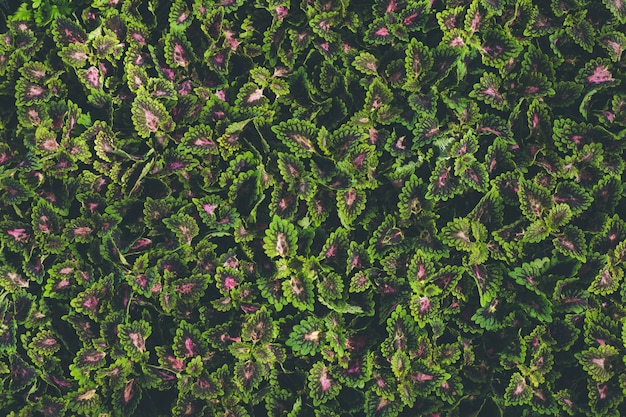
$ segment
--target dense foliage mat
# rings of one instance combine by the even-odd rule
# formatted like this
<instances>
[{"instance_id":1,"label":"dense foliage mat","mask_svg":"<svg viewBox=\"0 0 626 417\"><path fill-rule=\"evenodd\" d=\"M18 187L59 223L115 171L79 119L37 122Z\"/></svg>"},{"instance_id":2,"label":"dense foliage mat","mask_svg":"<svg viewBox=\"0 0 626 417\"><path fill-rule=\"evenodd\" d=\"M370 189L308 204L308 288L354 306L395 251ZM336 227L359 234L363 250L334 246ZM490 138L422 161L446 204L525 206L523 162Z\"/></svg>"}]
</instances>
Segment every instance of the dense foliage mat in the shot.
<instances>
[{"instance_id":1,"label":"dense foliage mat","mask_svg":"<svg viewBox=\"0 0 626 417\"><path fill-rule=\"evenodd\" d=\"M0 409L8 416L505 416L617 416L626 414L626 232L624 190L626 111L625 77L626 3L616 0L378 0L373 2L341 0L93 0L32 1L19 5L1 2L0 56Z\"/></svg>"}]
</instances>

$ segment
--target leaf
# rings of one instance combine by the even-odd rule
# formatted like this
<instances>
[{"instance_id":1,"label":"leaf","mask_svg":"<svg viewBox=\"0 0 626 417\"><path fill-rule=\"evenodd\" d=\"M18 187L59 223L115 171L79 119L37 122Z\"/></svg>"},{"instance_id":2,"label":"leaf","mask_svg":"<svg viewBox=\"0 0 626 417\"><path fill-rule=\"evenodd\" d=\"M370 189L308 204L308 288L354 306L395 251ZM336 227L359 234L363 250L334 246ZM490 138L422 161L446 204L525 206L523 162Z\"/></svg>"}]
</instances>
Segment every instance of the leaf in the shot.
<instances>
[{"instance_id":1,"label":"leaf","mask_svg":"<svg viewBox=\"0 0 626 417\"><path fill-rule=\"evenodd\" d=\"M255 390L263 380L265 372L261 364L252 360L245 361L240 361L235 364L234 369L234 381L236 385L244 394L251 394L253 390Z\"/></svg>"},{"instance_id":2,"label":"leaf","mask_svg":"<svg viewBox=\"0 0 626 417\"><path fill-rule=\"evenodd\" d=\"M190 26L193 21L193 15L189 7L184 0L177 0L170 6L168 21L170 26L178 30L183 30Z\"/></svg>"},{"instance_id":3,"label":"leaf","mask_svg":"<svg viewBox=\"0 0 626 417\"><path fill-rule=\"evenodd\" d=\"M506 0L480 0L481 4L489 11L498 16L501 16L503 12L506 5Z\"/></svg>"},{"instance_id":4,"label":"leaf","mask_svg":"<svg viewBox=\"0 0 626 417\"><path fill-rule=\"evenodd\" d=\"M405 68L407 79L405 86L415 86L431 69L433 65L433 57L429 48L415 38L412 38L406 47ZM410 87L410 91L414 91L414 87Z\"/></svg>"},{"instance_id":5,"label":"leaf","mask_svg":"<svg viewBox=\"0 0 626 417\"><path fill-rule=\"evenodd\" d=\"M261 107L266 105L269 103L269 99L264 95L263 96L264 89L256 84L251 82L248 82L243 85L238 92L236 102L235 100L235 105L241 108Z\"/></svg>"},{"instance_id":6,"label":"leaf","mask_svg":"<svg viewBox=\"0 0 626 417\"><path fill-rule=\"evenodd\" d=\"M80 293L70 301L70 305L73 307L75 311L86 315L93 320L97 320L102 312L104 302L106 301L108 289L104 286L96 284Z\"/></svg>"},{"instance_id":7,"label":"leaf","mask_svg":"<svg viewBox=\"0 0 626 417\"><path fill-rule=\"evenodd\" d=\"M584 19L585 15L567 15L564 24L566 33L571 36L575 43L589 53L593 53L593 44L595 43L596 33L591 23Z\"/></svg>"},{"instance_id":8,"label":"leaf","mask_svg":"<svg viewBox=\"0 0 626 417\"><path fill-rule=\"evenodd\" d=\"M615 31L607 33L601 36L598 41L600 45L607 49L610 59L615 62L619 62L626 47L626 35L620 32ZM624 14L624 18L626 21L626 8Z\"/></svg>"},{"instance_id":9,"label":"leaf","mask_svg":"<svg viewBox=\"0 0 626 417\"><path fill-rule=\"evenodd\" d=\"M501 85L501 78L490 72L485 72L481 77L479 83L474 84L473 89L468 96L474 97L488 104L492 107L499 110L503 110L508 107L508 103L503 92L500 91Z\"/></svg>"},{"instance_id":10,"label":"leaf","mask_svg":"<svg viewBox=\"0 0 626 417\"><path fill-rule=\"evenodd\" d=\"M507 309L505 305L503 305L503 298L495 297L490 300L488 304L483 307L479 307L471 318L472 320L482 328L490 331L494 331L511 326L514 320L514 312Z\"/></svg>"},{"instance_id":11,"label":"leaf","mask_svg":"<svg viewBox=\"0 0 626 417\"><path fill-rule=\"evenodd\" d=\"M626 23L626 4L619 0L603 0L603 2L607 8L608 8L619 23L624 24Z\"/></svg>"},{"instance_id":12,"label":"leaf","mask_svg":"<svg viewBox=\"0 0 626 417\"><path fill-rule=\"evenodd\" d=\"M182 320L176 330L172 346L174 355L173 357L165 357L166 361L165 362L175 366L183 367L183 361L177 358L180 358L184 359L198 357L203 357L209 353L207 343L201 332L197 329L195 325L184 320Z\"/></svg>"},{"instance_id":13,"label":"leaf","mask_svg":"<svg viewBox=\"0 0 626 417\"><path fill-rule=\"evenodd\" d=\"M377 78L375 78L369 86L366 95L365 99L364 110L369 111L375 111L381 109L382 107L391 103L393 99L393 94L390 89Z\"/></svg>"},{"instance_id":14,"label":"leaf","mask_svg":"<svg viewBox=\"0 0 626 417\"><path fill-rule=\"evenodd\" d=\"M367 196L364 190L353 188L349 188L345 190L339 190L337 193L337 200L338 216L344 228L349 229L354 221L362 212L365 209Z\"/></svg>"},{"instance_id":15,"label":"leaf","mask_svg":"<svg viewBox=\"0 0 626 417\"><path fill-rule=\"evenodd\" d=\"M521 46L517 40L507 33L501 30L489 29L484 32L480 51L481 53L483 63L486 65L497 68L501 68L511 59L517 57L522 50Z\"/></svg>"},{"instance_id":16,"label":"leaf","mask_svg":"<svg viewBox=\"0 0 626 417\"><path fill-rule=\"evenodd\" d=\"M464 158L458 158L455 162L455 170L454 174L460 178L463 183L480 192L486 192L489 185L489 175L485 166L485 164L479 162L471 155L466 155Z\"/></svg>"},{"instance_id":17,"label":"leaf","mask_svg":"<svg viewBox=\"0 0 626 417\"><path fill-rule=\"evenodd\" d=\"M80 350L76 355L74 359L74 363L72 371L72 374L75 374L74 370L79 371L79 375L81 373L88 374L84 371L94 370L102 367L106 362L106 352L101 351L98 349L90 347L87 347Z\"/></svg>"},{"instance_id":18,"label":"leaf","mask_svg":"<svg viewBox=\"0 0 626 417\"><path fill-rule=\"evenodd\" d=\"M283 281L282 284L283 291L287 300L295 307L299 310L304 311L306 310L313 311L315 300L313 292L314 285L310 276L311 275L300 272Z\"/></svg>"},{"instance_id":19,"label":"leaf","mask_svg":"<svg viewBox=\"0 0 626 417\"><path fill-rule=\"evenodd\" d=\"M445 201L460 192L459 185L459 181L457 177L453 175L453 167L449 165L450 163L444 159L439 159L436 163L435 167L430 178L430 182L428 186L428 191L425 198L437 201Z\"/></svg>"},{"instance_id":20,"label":"leaf","mask_svg":"<svg viewBox=\"0 0 626 417\"><path fill-rule=\"evenodd\" d=\"M323 332L324 325L320 320L314 317L308 317L308 318L301 320L299 324L294 325L285 344L291 347L294 353L305 356L308 355L315 356L321 348L321 342L323 341L324 331Z\"/></svg>"},{"instance_id":21,"label":"leaf","mask_svg":"<svg viewBox=\"0 0 626 417\"><path fill-rule=\"evenodd\" d=\"M330 300L334 300L341 299L343 295L344 284L342 276L336 273L331 271L323 274L317 281L316 286L317 286L318 294L325 299Z\"/></svg>"},{"instance_id":22,"label":"leaf","mask_svg":"<svg viewBox=\"0 0 626 417\"><path fill-rule=\"evenodd\" d=\"M126 324L118 324L118 337L125 351L131 360L138 362L143 362L148 360L150 353L146 346L146 339L152 334L152 328L150 324L143 320L135 321Z\"/></svg>"},{"instance_id":23,"label":"leaf","mask_svg":"<svg viewBox=\"0 0 626 417\"><path fill-rule=\"evenodd\" d=\"M610 263L608 263L600 270L587 290L593 294L604 295L608 295L613 293L619 289L621 281L624 275L624 270L621 268Z\"/></svg>"},{"instance_id":24,"label":"leaf","mask_svg":"<svg viewBox=\"0 0 626 417\"><path fill-rule=\"evenodd\" d=\"M389 44L395 39L394 33L394 29L387 19L379 17L370 23L365 33L364 40L370 44Z\"/></svg>"},{"instance_id":25,"label":"leaf","mask_svg":"<svg viewBox=\"0 0 626 417\"><path fill-rule=\"evenodd\" d=\"M524 286L530 290L538 293L538 287L542 282L542 280L547 279L546 273L550 268L554 267L557 263L556 259L544 257L536 259L530 262L524 262L520 267L516 267L513 271L508 272L509 277L515 279L517 283Z\"/></svg>"},{"instance_id":26,"label":"leaf","mask_svg":"<svg viewBox=\"0 0 626 417\"><path fill-rule=\"evenodd\" d=\"M218 146L214 138L212 130L208 125L201 124L190 127L181 140L181 146L193 153L199 155L219 155Z\"/></svg>"},{"instance_id":27,"label":"leaf","mask_svg":"<svg viewBox=\"0 0 626 417\"><path fill-rule=\"evenodd\" d=\"M191 304L197 302L204 295L208 285L208 279L202 275L193 276L179 279L172 281L172 287L179 298L185 302Z\"/></svg>"},{"instance_id":28,"label":"leaf","mask_svg":"<svg viewBox=\"0 0 626 417\"><path fill-rule=\"evenodd\" d=\"M67 46L71 44L79 43L83 44L87 42L87 35L83 28L80 25L65 17L57 17L53 25L52 32L55 42L60 46Z\"/></svg>"},{"instance_id":29,"label":"leaf","mask_svg":"<svg viewBox=\"0 0 626 417\"><path fill-rule=\"evenodd\" d=\"M468 267L467 271L474 280L477 286L481 307L485 307L496 295L500 289L499 287L502 281L501 272L495 268L491 268L485 265L477 265L479 264Z\"/></svg>"},{"instance_id":30,"label":"leaf","mask_svg":"<svg viewBox=\"0 0 626 417\"><path fill-rule=\"evenodd\" d=\"M189 41L183 32L178 30L172 30L164 36L164 56L167 63L171 68L180 67L187 68L195 59L191 43Z\"/></svg>"},{"instance_id":31,"label":"leaf","mask_svg":"<svg viewBox=\"0 0 626 417\"><path fill-rule=\"evenodd\" d=\"M613 369L614 367L612 358L618 355L618 349L610 345L603 345L598 347L592 347L574 355L583 368L595 382L607 382L614 374Z\"/></svg>"},{"instance_id":32,"label":"leaf","mask_svg":"<svg viewBox=\"0 0 626 417\"><path fill-rule=\"evenodd\" d=\"M145 95L138 95L133 101L131 108L132 118L135 129L139 136L146 138L150 137L151 133L155 133L159 131L169 131L174 128L174 124L164 105L157 101Z\"/></svg>"},{"instance_id":33,"label":"leaf","mask_svg":"<svg viewBox=\"0 0 626 417\"><path fill-rule=\"evenodd\" d=\"M376 57L372 54L368 52L362 51L352 60L352 65L359 71L366 75L378 75L378 61Z\"/></svg>"},{"instance_id":34,"label":"leaf","mask_svg":"<svg viewBox=\"0 0 626 417\"><path fill-rule=\"evenodd\" d=\"M486 238L486 228L480 223L471 221L466 218L456 218L452 221L448 222L446 226L442 228L442 241L452 247L454 247L458 250L469 251L473 248L475 244Z\"/></svg>"},{"instance_id":35,"label":"leaf","mask_svg":"<svg viewBox=\"0 0 626 417\"><path fill-rule=\"evenodd\" d=\"M528 385L526 378L522 376L519 372L515 372L512 376L504 394L505 405L518 405L529 404L532 398L533 394L532 386Z\"/></svg>"},{"instance_id":36,"label":"leaf","mask_svg":"<svg viewBox=\"0 0 626 417\"><path fill-rule=\"evenodd\" d=\"M571 210L569 205L564 203L559 203L551 208L547 214L545 220L546 224L549 228L553 230L559 228L568 224L573 217L573 214Z\"/></svg>"},{"instance_id":37,"label":"leaf","mask_svg":"<svg viewBox=\"0 0 626 417\"><path fill-rule=\"evenodd\" d=\"M242 327L242 341L250 341L255 345L260 344L265 345L271 343L278 335L279 330L277 324L272 319L266 308L263 307L247 317Z\"/></svg>"},{"instance_id":38,"label":"leaf","mask_svg":"<svg viewBox=\"0 0 626 417\"><path fill-rule=\"evenodd\" d=\"M580 69L575 79L579 83L588 88L601 88L601 89L618 86L622 80L613 77L613 73L611 72L612 66L609 60L602 58L594 59L586 63L584 67Z\"/></svg>"},{"instance_id":39,"label":"leaf","mask_svg":"<svg viewBox=\"0 0 626 417\"><path fill-rule=\"evenodd\" d=\"M575 226L569 226L565 227L559 235L553 239L553 243L556 250L567 256L570 256L583 262L586 262L586 252L587 252L585 236L582 230Z\"/></svg>"},{"instance_id":40,"label":"leaf","mask_svg":"<svg viewBox=\"0 0 626 417\"><path fill-rule=\"evenodd\" d=\"M523 213L529 220L533 221L538 218L543 218L545 213L552 208L553 204L550 191L547 189L533 182L521 179L519 183L519 188L518 195L520 203L520 207Z\"/></svg>"},{"instance_id":41,"label":"leaf","mask_svg":"<svg viewBox=\"0 0 626 417\"><path fill-rule=\"evenodd\" d=\"M438 297L435 297L424 294L412 294L409 306L410 308L411 314L421 329L424 328L426 324L436 317L437 314L440 314L440 301ZM439 289L435 287L437 291Z\"/></svg>"},{"instance_id":42,"label":"leaf","mask_svg":"<svg viewBox=\"0 0 626 417\"><path fill-rule=\"evenodd\" d=\"M318 361L310 369L308 377L309 396L313 399L313 403L316 407L329 401L335 398L341 390L341 384L330 376L330 370L324 362Z\"/></svg>"},{"instance_id":43,"label":"leaf","mask_svg":"<svg viewBox=\"0 0 626 417\"><path fill-rule=\"evenodd\" d=\"M556 190L553 196L555 203L566 203L570 208L572 216L576 216L589 208L593 200L589 193L579 185L570 181L562 181L557 184Z\"/></svg>"},{"instance_id":44,"label":"leaf","mask_svg":"<svg viewBox=\"0 0 626 417\"><path fill-rule=\"evenodd\" d=\"M90 53L88 47L83 43L72 43L59 50L57 54L59 55L65 64L78 69L83 68L87 61L90 57Z\"/></svg>"},{"instance_id":45,"label":"leaf","mask_svg":"<svg viewBox=\"0 0 626 417\"><path fill-rule=\"evenodd\" d=\"M289 119L291 120L284 121L276 125L271 128L278 138L296 155L302 157L308 157L317 152L316 151L314 144L315 139L318 133L318 128L312 123L308 121L296 119Z\"/></svg>"},{"instance_id":46,"label":"leaf","mask_svg":"<svg viewBox=\"0 0 626 417\"><path fill-rule=\"evenodd\" d=\"M541 322L551 323L553 319L552 316L552 304L543 293L537 292L532 293L524 293L519 296L519 300L522 310L527 313L529 317L535 318Z\"/></svg>"},{"instance_id":47,"label":"leaf","mask_svg":"<svg viewBox=\"0 0 626 417\"><path fill-rule=\"evenodd\" d=\"M47 329L39 331L29 344L27 348L32 349L41 355L46 356L51 356L60 350L61 346L59 339L56 335L52 330Z\"/></svg>"},{"instance_id":48,"label":"leaf","mask_svg":"<svg viewBox=\"0 0 626 417\"><path fill-rule=\"evenodd\" d=\"M199 228L195 219L191 216L185 213L177 214L170 217L163 219L163 222L171 232L175 234L181 244L190 246L193 238L197 236L199 232Z\"/></svg>"},{"instance_id":49,"label":"leaf","mask_svg":"<svg viewBox=\"0 0 626 417\"><path fill-rule=\"evenodd\" d=\"M404 405L400 398L389 397L388 395L379 395L373 389L366 392L365 403L365 413L366 417L397 417L404 407Z\"/></svg>"},{"instance_id":50,"label":"leaf","mask_svg":"<svg viewBox=\"0 0 626 417\"><path fill-rule=\"evenodd\" d=\"M290 222L275 215L265 233L263 248L268 257L273 258L279 256L283 258L294 256L297 248L298 235L295 226Z\"/></svg>"}]
</instances>

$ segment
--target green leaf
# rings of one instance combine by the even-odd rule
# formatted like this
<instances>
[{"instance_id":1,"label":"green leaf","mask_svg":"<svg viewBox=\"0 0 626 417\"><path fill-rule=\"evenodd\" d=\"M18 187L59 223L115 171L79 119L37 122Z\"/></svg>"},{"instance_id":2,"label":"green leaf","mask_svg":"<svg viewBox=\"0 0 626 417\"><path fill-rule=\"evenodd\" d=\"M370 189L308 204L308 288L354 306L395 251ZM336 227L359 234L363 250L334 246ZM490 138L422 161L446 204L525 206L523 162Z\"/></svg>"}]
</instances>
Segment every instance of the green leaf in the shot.
<instances>
[{"instance_id":1,"label":"green leaf","mask_svg":"<svg viewBox=\"0 0 626 417\"><path fill-rule=\"evenodd\" d=\"M586 260L587 247L584 232L577 227L569 225L565 227L562 232L553 239L554 246L557 251L567 256L570 256L583 262L587 261Z\"/></svg>"},{"instance_id":2,"label":"green leaf","mask_svg":"<svg viewBox=\"0 0 626 417\"><path fill-rule=\"evenodd\" d=\"M598 273L589 287L588 291L593 294L604 295L608 295L613 293L619 289L621 281L624 275L624 270L621 268L610 263L608 263Z\"/></svg>"},{"instance_id":3,"label":"green leaf","mask_svg":"<svg viewBox=\"0 0 626 417\"><path fill-rule=\"evenodd\" d=\"M313 290L314 286L311 278L309 274L299 273L295 274L288 279L285 279L282 284L283 291L287 300L296 308L302 311L308 310L313 312L315 301Z\"/></svg>"},{"instance_id":4,"label":"green leaf","mask_svg":"<svg viewBox=\"0 0 626 417\"><path fill-rule=\"evenodd\" d=\"M321 348L321 342L325 339L323 338L324 332L323 333L324 323L315 317L310 316L300 321L300 323L294 326L285 344L291 347L294 352L303 356L309 355L313 356L316 355Z\"/></svg>"},{"instance_id":5,"label":"green leaf","mask_svg":"<svg viewBox=\"0 0 626 417\"><path fill-rule=\"evenodd\" d=\"M372 54L368 52L362 51L353 59L352 65L359 71L366 75L378 75L378 61L376 57Z\"/></svg>"},{"instance_id":6,"label":"green leaf","mask_svg":"<svg viewBox=\"0 0 626 417\"><path fill-rule=\"evenodd\" d=\"M277 124L271 128L278 138L296 155L302 157L308 157L317 152L314 145L317 139L318 129L312 122L298 119L291 119Z\"/></svg>"},{"instance_id":7,"label":"green leaf","mask_svg":"<svg viewBox=\"0 0 626 417\"><path fill-rule=\"evenodd\" d=\"M150 135L159 131L169 132L175 127L170 115L163 104L155 100L144 94L137 96L133 101L131 108L132 120L138 135L144 138L150 137Z\"/></svg>"},{"instance_id":8,"label":"green leaf","mask_svg":"<svg viewBox=\"0 0 626 417\"><path fill-rule=\"evenodd\" d=\"M195 55L192 48L191 42L188 40L183 31L173 30L165 35L164 40L164 54L167 64L171 67L180 67L187 68L195 59Z\"/></svg>"},{"instance_id":9,"label":"green leaf","mask_svg":"<svg viewBox=\"0 0 626 417\"><path fill-rule=\"evenodd\" d=\"M266 308L264 307L247 317L242 327L242 341L250 341L254 344L268 344L274 341L274 340L278 335L279 330L277 324L272 319Z\"/></svg>"},{"instance_id":10,"label":"green leaf","mask_svg":"<svg viewBox=\"0 0 626 417\"><path fill-rule=\"evenodd\" d=\"M529 404L533 395L532 387L528 384L526 378L522 376L519 372L515 372L512 376L504 395L505 405L509 406L512 405L520 405Z\"/></svg>"},{"instance_id":11,"label":"green leaf","mask_svg":"<svg viewBox=\"0 0 626 417\"><path fill-rule=\"evenodd\" d=\"M485 72L481 77L479 83L474 84L473 89L469 94L470 97L474 97L488 104L492 107L499 110L503 110L508 107L508 103L506 100L505 93L500 91L501 85L501 78L496 74L489 72Z\"/></svg>"},{"instance_id":12,"label":"green leaf","mask_svg":"<svg viewBox=\"0 0 626 417\"><path fill-rule=\"evenodd\" d=\"M175 234L181 244L191 246L192 239L197 236L199 232L199 228L195 219L191 216L185 213L179 213L181 214L176 214L168 218L163 219L163 222L171 232Z\"/></svg>"},{"instance_id":13,"label":"green leaf","mask_svg":"<svg viewBox=\"0 0 626 417\"><path fill-rule=\"evenodd\" d=\"M297 250L298 234L294 224L275 215L265 233L263 248L268 257L273 258L278 256L283 258L294 256Z\"/></svg>"},{"instance_id":14,"label":"green leaf","mask_svg":"<svg viewBox=\"0 0 626 417\"><path fill-rule=\"evenodd\" d=\"M341 390L341 384L336 380L330 376L330 369L325 363L320 361L315 363L309 371L308 380L308 385L310 397L313 399L313 403L316 407L329 401L335 398Z\"/></svg>"},{"instance_id":15,"label":"green leaf","mask_svg":"<svg viewBox=\"0 0 626 417\"><path fill-rule=\"evenodd\" d=\"M480 51L481 52L482 60L485 65L491 66L497 68L503 68L509 60L518 56L523 49L520 43L508 33L502 30L492 29L487 29L483 35L483 39Z\"/></svg>"},{"instance_id":16,"label":"green leaf","mask_svg":"<svg viewBox=\"0 0 626 417\"><path fill-rule=\"evenodd\" d=\"M581 352L573 354L592 379L597 382L607 382L614 374L614 366L612 358L619 354L618 349L610 345L602 345L598 347L592 347Z\"/></svg>"},{"instance_id":17,"label":"green leaf","mask_svg":"<svg viewBox=\"0 0 626 417\"><path fill-rule=\"evenodd\" d=\"M407 79L406 87L409 87L411 91L416 90L414 86L429 72L433 65L433 57L429 48L415 38L412 38L406 48L405 67Z\"/></svg>"},{"instance_id":18,"label":"green leaf","mask_svg":"<svg viewBox=\"0 0 626 417\"><path fill-rule=\"evenodd\" d=\"M353 188L349 188L345 190L339 190L337 193L337 200L338 216L344 228L350 229L354 221L363 211L365 209L367 196L365 190Z\"/></svg>"},{"instance_id":19,"label":"green leaf","mask_svg":"<svg viewBox=\"0 0 626 417\"><path fill-rule=\"evenodd\" d=\"M244 395L249 395L259 386L263 379L265 374L264 367L259 363L249 359L250 360L237 362L234 367L234 381L237 387L241 390Z\"/></svg>"},{"instance_id":20,"label":"green leaf","mask_svg":"<svg viewBox=\"0 0 626 417\"><path fill-rule=\"evenodd\" d=\"M118 324L118 335L120 342L130 359L137 362L143 362L148 360L150 353L146 346L146 339L152 334L152 328L150 324L144 320L140 320L124 324Z\"/></svg>"},{"instance_id":21,"label":"green leaf","mask_svg":"<svg viewBox=\"0 0 626 417\"><path fill-rule=\"evenodd\" d=\"M608 8L619 23L624 24L626 23L626 4L619 0L603 0L603 2L607 8Z\"/></svg>"},{"instance_id":22,"label":"green leaf","mask_svg":"<svg viewBox=\"0 0 626 417\"><path fill-rule=\"evenodd\" d=\"M539 185L534 182L526 180L522 178L519 183L518 197L520 202L520 207L523 213L529 220L533 221L544 216L544 213L546 213L553 207L553 202L550 191L546 188Z\"/></svg>"},{"instance_id":23,"label":"green leaf","mask_svg":"<svg viewBox=\"0 0 626 417\"><path fill-rule=\"evenodd\" d=\"M478 243L485 240L487 236L487 230L485 226L478 222L472 221L466 218L457 218L447 223L446 226L442 228L442 241L450 246L462 251L470 251Z\"/></svg>"}]
</instances>

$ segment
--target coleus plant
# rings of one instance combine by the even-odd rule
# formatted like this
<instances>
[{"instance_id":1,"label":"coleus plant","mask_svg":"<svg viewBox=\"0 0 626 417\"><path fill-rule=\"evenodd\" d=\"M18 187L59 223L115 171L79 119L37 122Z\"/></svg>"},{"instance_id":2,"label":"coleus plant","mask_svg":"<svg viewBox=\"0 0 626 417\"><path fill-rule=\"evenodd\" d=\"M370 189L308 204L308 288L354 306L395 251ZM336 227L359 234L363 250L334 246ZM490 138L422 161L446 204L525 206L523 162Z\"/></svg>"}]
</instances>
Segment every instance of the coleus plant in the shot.
<instances>
[{"instance_id":1,"label":"coleus plant","mask_svg":"<svg viewBox=\"0 0 626 417\"><path fill-rule=\"evenodd\" d=\"M614 416L626 413L626 283L626 204L623 198L626 98L623 93L626 8L620 1L444 0L303 1L180 0L60 1L0 2L0 146L0 408L9 416L167 416L493 416L567 415Z\"/></svg>"}]
</instances>

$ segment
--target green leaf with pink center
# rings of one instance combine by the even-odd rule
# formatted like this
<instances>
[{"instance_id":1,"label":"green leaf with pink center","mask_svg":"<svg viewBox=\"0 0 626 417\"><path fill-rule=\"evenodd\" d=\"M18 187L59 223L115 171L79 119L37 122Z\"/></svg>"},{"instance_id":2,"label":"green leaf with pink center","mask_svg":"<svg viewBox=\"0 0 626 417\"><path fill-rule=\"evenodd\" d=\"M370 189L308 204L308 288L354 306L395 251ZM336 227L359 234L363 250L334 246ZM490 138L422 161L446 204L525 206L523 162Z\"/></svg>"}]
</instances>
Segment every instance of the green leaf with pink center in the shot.
<instances>
[{"instance_id":1,"label":"green leaf with pink center","mask_svg":"<svg viewBox=\"0 0 626 417\"><path fill-rule=\"evenodd\" d=\"M184 213L179 213L163 220L163 222L171 232L173 232L179 240L181 245L191 245L192 240L199 234L199 228L197 222L191 215Z\"/></svg>"},{"instance_id":2,"label":"green leaf with pink center","mask_svg":"<svg viewBox=\"0 0 626 417\"><path fill-rule=\"evenodd\" d=\"M118 324L118 337L122 346L130 359L136 362L143 362L148 360L150 353L146 345L146 341L152 332L152 328L150 324L144 320L140 320L127 323Z\"/></svg>"},{"instance_id":3,"label":"green leaf with pink center","mask_svg":"<svg viewBox=\"0 0 626 417\"><path fill-rule=\"evenodd\" d=\"M333 378L331 375L329 366L320 361L315 363L309 371L308 382L309 393L311 398L313 399L313 403L316 407L329 401L337 396L341 390L341 386L340 382Z\"/></svg>"},{"instance_id":4,"label":"green leaf with pink center","mask_svg":"<svg viewBox=\"0 0 626 417\"><path fill-rule=\"evenodd\" d=\"M169 132L175 127L170 115L163 104L158 101L144 94L136 97L133 101L131 108L132 119L136 131L138 135L144 138L150 137L150 135L160 131Z\"/></svg>"},{"instance_id":5,"label":"green leaf with pink center","mask_svg":"<svg viewBox=\"0 0 626 417\"><path fill-rule=\"evenodd\" d=\"M609 345L601 345L597 347L591 347L574 355L580 364L593 380L600 383L608 381L615 373L615 371L621 361L618 360L619 351L616 347Z\"/></svg>"},{"instance_id":6,"label":"green leaf with pink center","mask_svg":"<svg viewBox=\"0 0 626 417\"><path fill-rule=\"evenodd\" d=\"M272 220L268 228L265 232L264 243L263 247L266 254L269 258L280 257L282 258L294 256L296 254L298 238L298 233L293 223L287 220L281 218L275 215Z\"/></svg>"}]
</instances>

